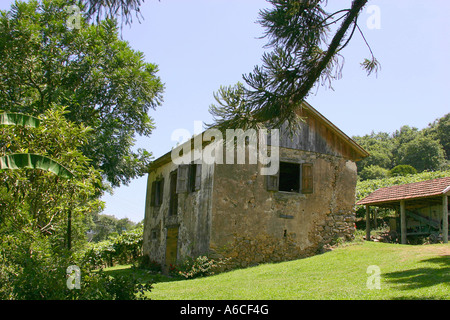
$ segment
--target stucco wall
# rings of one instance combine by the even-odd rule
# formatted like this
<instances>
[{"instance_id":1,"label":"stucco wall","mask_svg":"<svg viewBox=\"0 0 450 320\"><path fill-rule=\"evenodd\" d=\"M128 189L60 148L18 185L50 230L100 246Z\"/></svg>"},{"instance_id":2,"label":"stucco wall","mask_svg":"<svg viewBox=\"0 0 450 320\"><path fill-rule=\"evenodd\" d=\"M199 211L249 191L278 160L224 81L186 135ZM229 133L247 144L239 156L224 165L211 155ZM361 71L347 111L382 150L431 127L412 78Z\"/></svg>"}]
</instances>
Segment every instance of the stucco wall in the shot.
<instances>
[{"instance_id":1,"label":"stucco wall","mask_svg":"<svg viewBox=\"0 0 450 320\"><path fill-rule=\"evenodd\" d=\"M351 238L354 231L354 209L356 178L356 166L354 162L334 156L285 148L280 148L280 161L313 163L314 190L312 194L266 191L266 177L259 174L260 165L216 165L214 179L211 239L211 251L233 256L242 265L277 259L275 253L282 251L280 260L314 254L323 246L337 237Z\"/></svg>"},{"instance_id":2,"label":"stucco wall","mask_svg":"<svg viewBox=\"0 0 450 320\"><path fill-rule=\"evenodd\" d=\"M211 213L212 189L214 166L205 164L202 165L201 184L201 188L197 191L178 194L178 215L169 215L170 185L170 173L179 167L171 162L160 167L148 175L146 205L144 225L144 236L143 253L149 255L151 260L163 264L165 263L167 228L174 228L178 227L178 234L177 257L179 261L189 256L193 257L208 253L209 248L209 238L211 223L210 217ZM151 187L153 180L164 176L164 184L163 201L160 207L151 206ZM156 236L152 232L156 232Z\"/></svg>"}]
</instances>

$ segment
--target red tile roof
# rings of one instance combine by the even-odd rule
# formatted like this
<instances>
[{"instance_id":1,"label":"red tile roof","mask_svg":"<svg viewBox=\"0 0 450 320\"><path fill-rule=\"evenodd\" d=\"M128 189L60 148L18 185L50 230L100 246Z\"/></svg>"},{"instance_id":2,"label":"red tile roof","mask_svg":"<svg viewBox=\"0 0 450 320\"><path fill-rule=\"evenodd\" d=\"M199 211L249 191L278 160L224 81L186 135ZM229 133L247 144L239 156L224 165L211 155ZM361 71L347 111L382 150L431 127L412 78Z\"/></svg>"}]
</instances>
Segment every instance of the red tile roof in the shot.
<instances>
[{"instance_id":1,"label":"red tile roof","mask_svg":"<svg viewBox=\"0 0 450 320\"><path fill-rule=\"evenodd\" d=\"M377 204L417 198L423 198L441 195L445 192L450 191L450 177L445 177L436 179L401 185L397 185L378 189L365 198L357 202L357 205L373 204Z\"/></svg>"}]
</instances>

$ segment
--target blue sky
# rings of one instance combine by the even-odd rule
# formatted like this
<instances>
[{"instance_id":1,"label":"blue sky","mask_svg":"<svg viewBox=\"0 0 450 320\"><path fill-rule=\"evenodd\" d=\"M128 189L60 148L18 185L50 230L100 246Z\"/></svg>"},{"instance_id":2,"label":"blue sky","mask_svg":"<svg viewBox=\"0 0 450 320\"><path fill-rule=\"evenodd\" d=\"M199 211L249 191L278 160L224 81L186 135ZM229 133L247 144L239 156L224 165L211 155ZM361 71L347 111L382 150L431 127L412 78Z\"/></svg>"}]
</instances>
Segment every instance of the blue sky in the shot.
<instances>
[{"instance_id":1,"label":"blue sky","mask_svg":"<svg viewBox=\"0 0 450 320\"><path fill-rule=\"evenodd\" d=\"M360 19L360 25L375 55L381 64L381 70L375 75L368 77L359 64L370 54L360 35L356 33L349 46L342 51L345 58L342 79L333 82L333 90L321 86L306 100L349 136L368 134L373 131L393 132L405 124L421 128L450 111L450 64L448 60L450 49L450 27L447 16L450 11L450 0L369 0L369 5L376 5L380 10L380 29L369 29L365 22L371 15L367 12L363 12ZM169 151L175 142L170 140L173 130L181 128L194 132L194 121L211 122L208 106L214 102L213 93L222 85L232 85L242 80L242 74L251 72L254 66L260 64L265 39L258 39L264 31L256 22L259 10L270 5L264 0L146 0L140 9L145 19L123 27L122 35L131 47L144 53L147 61L159 65L159 75L165 84L164 102L162 106L149 114L154 118L157 127L150 138L137 138L136 147L145 148L158 157ZM135 222L143 220L146 188L146 177L134 180L129 186L116 189L113 195L106 195L103 199L106 203L105 214L112 214L119 218L126 217ZM329 0L329 10L349 7L350 0ZM10 1L1 1L0 9L8 9Z\"/></svg>"}]
</instances>

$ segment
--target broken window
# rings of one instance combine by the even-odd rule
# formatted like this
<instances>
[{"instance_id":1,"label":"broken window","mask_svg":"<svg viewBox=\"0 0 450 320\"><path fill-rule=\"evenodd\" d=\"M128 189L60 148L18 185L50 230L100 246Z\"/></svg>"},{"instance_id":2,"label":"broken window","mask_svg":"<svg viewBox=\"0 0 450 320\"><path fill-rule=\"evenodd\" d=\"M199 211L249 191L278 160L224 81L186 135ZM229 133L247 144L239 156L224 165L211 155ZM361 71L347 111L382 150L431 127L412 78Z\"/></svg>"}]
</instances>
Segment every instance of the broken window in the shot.
<instances>
[{"instance_id":1,"label":"broken window","mask_svg":"<svg viewBox=\"0 0 450 320\"><path fill-rule=\"evenodd\" d=\"M267 176L267 191L280 191L300 193L304 194L308 194L313 193L313 165L310 163L302 163L304 164L285 162L280 162L279 170L277 175Z\"/></svg>"}]
</instances>

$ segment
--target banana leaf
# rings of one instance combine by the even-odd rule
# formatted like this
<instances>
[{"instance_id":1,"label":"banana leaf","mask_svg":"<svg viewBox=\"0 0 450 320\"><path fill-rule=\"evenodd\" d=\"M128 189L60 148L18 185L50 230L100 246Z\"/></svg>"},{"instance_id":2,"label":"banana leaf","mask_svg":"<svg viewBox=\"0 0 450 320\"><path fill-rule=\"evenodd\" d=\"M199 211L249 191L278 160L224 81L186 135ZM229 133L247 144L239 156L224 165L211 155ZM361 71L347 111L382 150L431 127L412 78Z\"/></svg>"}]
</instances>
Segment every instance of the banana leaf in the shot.
<instances>
[{"instance_id":1,"label":"banana leaf","mask_svg":"<svg viewBox=\"0 0 450 320\"><path fill-rule=\"evenodd\" d=\"M38 118L31 116L19 113L15 113L1 112L0 115L0 125L18 125L31 127L35 128L39 126L40 122Z\"/></svg>"},{"instance_id":2,"label":"banana leaf","mask_svg":"<svg viewBox=\"0 0 450 320\"><path fill-rule=\"evenodd\" d=\"M18 153L14 154L11 154L0 157L0 170L10 170L26 168L35 169L39 169L51 172L62 178L66 178L70 179L74 176L72 172L57 162L47 157L41 155L25 153Z\"/></svg>"}]
</instances>

